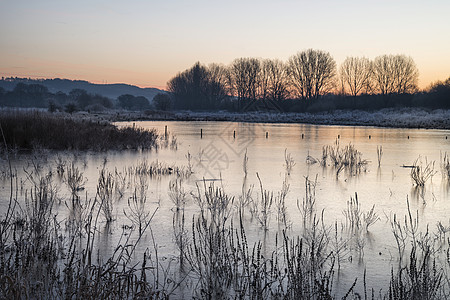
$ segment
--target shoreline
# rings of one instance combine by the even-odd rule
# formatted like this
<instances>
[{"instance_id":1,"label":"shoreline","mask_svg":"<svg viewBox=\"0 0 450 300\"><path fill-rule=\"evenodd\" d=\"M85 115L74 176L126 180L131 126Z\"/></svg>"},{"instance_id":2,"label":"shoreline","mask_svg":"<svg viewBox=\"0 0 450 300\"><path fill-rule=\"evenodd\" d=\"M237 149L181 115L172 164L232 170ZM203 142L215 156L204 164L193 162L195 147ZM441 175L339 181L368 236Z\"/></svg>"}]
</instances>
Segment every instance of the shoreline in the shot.
<instances>
[{"instance_id":1,"label":"shoreline","mask_svg":"<svg viewBox=\"0 0 450 300\"><path fill-rule=\"evenodd\" d=\"M152 110L142 111L131 111L117 110L94 112L79 111L72 114L62 112L48 113L65 118L72 118L88 120L100 123L128 122L137 121L178 121L182 122L197 121L228 122L256 123L325 125L334 126L355 126L410 129L425 129L450 130L450 110L439 109L433 110L413 108L388 108L374 111L350 110L338 110L331 112L309 113L281 112L265 112L261 111L241 112L234 112L220 111L214 112L202 111L156 111ZM2 110L36 111L45 112L47 110L39 109L7 108L0 108L0 112Z\"/></svg>"},{"instance_id":2,"label":"shoreline","mask_svg":"<svg viewBox=\"0 0 450 300\"><path fill-rule=\"evenodd\" d=\"M171 112L152 111L148 112L129 112L123 111L110 115L97 114L105 116L110 122L151 121L202 121L225 122L264 123L286 123L318 125L353 126L379 127L390 128L427 129L450 130L450 110L427 110L412 108L403 108L401 109L384 109L371 112L355 110L351 111L343 111L339 110L329 113L284 113L262 112L231 113L222 111L214 112L171 111Z\"/></svg>"}]
</instances>

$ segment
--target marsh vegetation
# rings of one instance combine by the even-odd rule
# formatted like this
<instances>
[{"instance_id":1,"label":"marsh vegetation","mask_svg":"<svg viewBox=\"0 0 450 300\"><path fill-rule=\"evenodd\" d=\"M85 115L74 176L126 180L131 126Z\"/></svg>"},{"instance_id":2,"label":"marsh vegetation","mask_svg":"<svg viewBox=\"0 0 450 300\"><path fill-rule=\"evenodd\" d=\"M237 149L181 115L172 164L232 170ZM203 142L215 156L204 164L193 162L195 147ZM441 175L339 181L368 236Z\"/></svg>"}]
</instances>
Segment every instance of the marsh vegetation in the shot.
<instances>
[{"instance_id":1,"label":"marsh vegetation","mask_svg":"<svg viewBox=\"0 0 450 300\"><path fill-rule=\"evenodd\" d=\"M212 174L204 173L202 168L211 164L208 139L199 145L204 149L186 148L190 134L182 138L177 151L169 149L153 152L98 153L42 152L38 155L3 152L1 170L2 174L0 238L1 298L175 298L226 299L230 298L259 299L277 298L294 299L444 299L450 297L448 219L431 215L429 210L444 204L448 189L441 192L433 189L439 176L430 177L420 186L416 185L410 168L392 167L392 146L381 138L363 147L355 142L347 143L343 132L340 138L342 146L330 139L299 154L294 148L270 148L270 154L279 157L265 168L255 161L268 152L256 153L252 147L240 153L229 168ZM358 187L366 181L370 183L373 169L384 178L382 191L385 199L374 200L366 190ZM440 160L441 168L431 173L441 172L443 188L448 184L445 171L449 160L443 151ZM415 189L422 189L425 202L413 198ZM416 152L409 154L407 163L418 165ZM436 155L424 153L428 158L420 167L428 166ZM400 182L408 186L403 195L395 178L401 177ZM314 164L304 162L308 156L319 157ZM383 142L383 160L381 164L379 145ZM255 141L259 148L265 138Z\"/></svg>"}]
</instances>

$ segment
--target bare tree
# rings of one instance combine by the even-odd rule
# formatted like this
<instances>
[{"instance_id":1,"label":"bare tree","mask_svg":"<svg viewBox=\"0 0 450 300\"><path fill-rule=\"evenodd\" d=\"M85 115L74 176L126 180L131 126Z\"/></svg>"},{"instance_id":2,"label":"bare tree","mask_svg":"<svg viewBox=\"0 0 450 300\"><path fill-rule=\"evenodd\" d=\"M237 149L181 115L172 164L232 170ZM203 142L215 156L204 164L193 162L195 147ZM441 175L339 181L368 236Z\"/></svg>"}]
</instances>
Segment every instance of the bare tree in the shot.
<instances>
[{"instance_id":1,"label":"bare tree","mask_svg":"<svg viewBox=\"0 0 450 300\"><path fill-rule=\"evenodd\" d=\"M260 65L257 82L258 84L258 98L264 100L268 99L269 95L269 81L270 79L269 70L267 66L270 60L268 59L260 59L259 61Z\"/></svg>"},{"instance_id":2,"label":"bare tree","mask_svg":"<svg viewBox=\"0 0 450 300\"><path fill-rule=\"evenodd\" d=\"M404 93L414 93L417 89L419 72L412 58L404 55L383 55L375 58L373 65L373 69L374 83L379 93L384 95L395 93L399 94Z\"/></svg>"},{"instance_id":3,"label":"bare tree","mask_svg":"<svg viewBox=\"0 0 450 300\"><path fill-rule=\"evenodd\" d=\"M227 83L228 74L228 70L225 66L218 64L213 63L207 66L208 74L208 79L209 83L208 86L208 95L212 102L217 104L227 98L229 93Z\"/></svg>"},{"instance_id":4,"label":"bare tree","mask_svg":"<svg viewBox=\"0 0 450 300\"><path fill-rule=\"evenodd\" d=\"M370 60L364 57L347 57L344 61L340 67L339 71L340 79L342 87L344 93L354 96L358 95L362 93L369 93L371 90L372 64Z\"/></svg>"},{"instance_id":5,"label":"bare tree","mask_svg":"<svg viewBox=\"0 0 450 300\"><path fill-rule=\"evenodd\" d=\"M233 61L229 69L229 83L232 89L233 95L237 97L240 105L244 99L252 100L256 100L258 93L258 84L260 68L260 61L255 58L238 58Z\"/></svg>"},{"instance_id":6,"label":"bare tree","mask_svg":"<svg viewBox=\"0 0 450 300\"><path fill-rule=\"evenodd\" d=\"M297 96L305 99L318 98L319 96L331 91L335 86L336 64L330 53L320 50L309 49L298 53L289 58L288 63L288 67L290 79Z\"/></svg>"},{"instance_id":7,"label":"bare tree","mask_svg":"<svg viewBox=\"0 0 450 300\"><path fill-rule=\"evenodd\" d=\"M265 60L263 63L263 68L267 77L267 97L272 100L277 101L281 101L287 98L289 94L288 87L289 87L288 82L289 79L286 65L281 61L277 59L272 60Z\"/></svg>"}]
</instances>

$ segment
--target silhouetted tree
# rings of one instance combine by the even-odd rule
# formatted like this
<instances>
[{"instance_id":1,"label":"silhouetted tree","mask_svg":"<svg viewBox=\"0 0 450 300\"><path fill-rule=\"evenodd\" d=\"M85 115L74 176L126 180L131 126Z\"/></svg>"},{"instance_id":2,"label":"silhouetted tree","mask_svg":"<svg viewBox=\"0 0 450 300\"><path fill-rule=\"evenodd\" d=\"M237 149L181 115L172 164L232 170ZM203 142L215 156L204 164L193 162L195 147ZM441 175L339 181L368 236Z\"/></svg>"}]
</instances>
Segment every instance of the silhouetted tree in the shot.
<instances>
[{"instance_id":1,"label":"silhouetted tree","mask_svg":"<svg viewBox=\"0 0 450 300\"><path fill-rule=\"evenodd\" d=\"M444 81L439 81L431 85L426 96L425 102L426 101L425 105L435 108L450 108L450 77Z\"/></svg>"},{"instance_id":2,"label":"silhouetted tree","mask_svg":"<svg viewBox=\"0 0 450 300\"><path fill-rule=\"evenodd\" d=\"M340 67L339 72L342 91L345 94L349 94L355 96L363 93L368 94L371 90L372 68L372 64L370 60L364 57L347 57L344 61Z\"/></svg>"},{"instance_id":3,"label":"silhouetted tree","mask_svg":"<svg viewBox=\"0 0 450 300\"><path fill-rule=\"evenodd\" d=\"M136 96L134 102L135 100L135 108L138 110L144 110L149 108L150 107L150 103L148 99L146 97L142 96Z\"/></svg>"},{"instance_id":4,"label":"silhouetted tree","mask_svg":"<svg viewBox=\"0 0 450 300\"><path fill-rule=\"evenodd\" d=\"M92 104L93 103L91 95L90 95L87 93L83 93L79 95L75 100L79 109L83 110L87 108L86 107Z\"/></svg>"},{"instance_id":5,"label":"silhouetted tree","mask_svg":"<svg viewBox=\"0 0 450 300\"><path fill-rule=\"evenodd\" d=\"M168 82L168 90L174 94L175 101L180 108L186 108L193 109L204 108L209 106L208 100L206 96L206 87L208 79L206 68L198 62L192 67L177 75Z\"/></svg>"},{"instance_id":6,"label":"silhouetted tree","mask_svg":"<svg viewBox=\"0 0 450 300\"><path fill-rule=\"evenodd\" d=\"M48 111L52 113L56 112L58 108L57 104L52 100L50 100L48 104Z\"/></svg>"},{"instance_id":7,"label":"silhouetted tree","mask_svg":"<svg viewBox=\"0 0 450 300\"><path fill-rule=\"evenodd\" d=\"M373 65L373 70L374 82L377 92L383 95L391 94L414 93L417 89L419 72L412 58L404 55L383 55L375 58Z\"/></svg>"},{"instance_id":8,"label":"silhouetted tree","mask_svg":"<svg viewBox=\"0 0 450 300\"><path fill-rule=\"evenodd\" d=\"M78 97L82 96L83 95L87 94L87 91L83 89L72 89L69 93L70 100L73 101L77 101Z\"/></svg>"},{"instance_id":9,"label":"silhouetted tree","mask_svg":"<svg viewBox=\"0 0 450 300\"><path fill-rule=\"evenodd\" d=\"M286 65L281 61L276 59L274 60L265 60L263 64L263 69L265 69L265 73L268 77L267 82L268 87L267 96L270 100L279 101L285 100L289 94L289 86L288 81L289 79Z\"/></svg>"},{"instance_id":10,"label":"silhouetted tree","mask_svg":"<svg viewBox=\"0 0 450 300\"><path fill-rule=\"evenodd\" d=\"M72 114L74 112L78 111L78 108L76 104L72 102L70 102L65 105L65 112Z\"/></svg>"},{"instance_id":11,"label":"silhouetted tree","mask_svg":"<svg viewBox=\"0 0 450 300\"><path fill-rule=\"evenodd\" d=\"M7 106L28 107L47 107L47 99L50 94L48 90L45 86L38 84L27 84L20 82L17 83L12 92L10 92L5 95L6 99L5 103Z\"/></svg>"},{"instance_id":12,"label":"silhouetted tree","mask_svg":"<svg viewBox=\"0 0 450 300\"><path fill-rule=\"evenodd\" d=\"M168 94L164 93L158 93L158 94L154 96L153 101L154 104L156 109L164 111L170 110L172 107L172 100Z\"/></svg>"},{"instance_id":13,"label":"silhouetted tree","mask_svg":"<svg viewBox=\"0 0 450 300\"><path fill-rule=\"evenodd\" d=\"M218 67L211 70L197 62L190 68L172 78L168 83L168 89L172 94L176 104L179 108L188 109L209 109L217 107L226 90L221 73L222 71Z\"/></svg>"},{"instance_id":14,"label":"silhouetted tree","mask_svg":"<svg viewBox=\"0 0 450 300\"><path fill-rule=\"evenodd\" d=\"M105 108L109 109L113 108L113 102L107 97L98 94L94 94L96 95L92 96L91 101L92 105L100 105L104 107Z\"/></svg>"},{"instance_id":15,"label":"silhouetted tree","mask_svg":"<svg viewBox=\"0 0 450 300\"><path fill-rule=\"evenodd\" d=\"M134 96L129 94L125 94L118 97L118 103L120 107L128 110L132 110L131 109L133 106L133 102Z\"/></svg>"},{"instance_id":16,"label":"silhouetted tree","mask_svg":"<svg viewBox=\"0 0 450 300\"><path fill-rule=\"evenodd\" d=\"M310 49L298 53L290 57L288 61L288 68L291 81L294 90L298 97L306 99L317 98L320 96L332 91L335 86L336 64L331 55L327 52L319 50Z\"/></svg>"},{"instance_id":17,"label":"silhouetted tree","mask_svg":"<svg viewBox=\"0 0 450 300\"><path fill-rule=\"evenodd\" d=\"M207 68L208 76L207 93L211 103L213 107L218 105L227 98L228 98L229 90L227 86L228 69L222 65L216 64L210 64Z\"/></svg>"},{"instance_id":18,"label":"silhouetted tree","mask_svg":"<svg viewBox=\"0 0 450 300\"><path fill-rule=\"evenodd\" d=\"M259 76L260 74L261 65L259 60L255 58L238 58L233 61L229 69L230 86L233 94L238 100L239 106L243 105L242 104L243 100L256 100L258 95L259 82L260 78Z\"/></svg>"},{"instance_id":19,"label":"silhouetted tree","mask_svg":"<svg viewBox=\"0 0 450 300\"><path fill-rule=\"evenodd\" d=\"M136 96L138 97L129 94L125 94L118 97L118 105L123 108L129 110L143 110L149 108L150 105L148 99L142 96Z\"/></svg>"}]
</instances>

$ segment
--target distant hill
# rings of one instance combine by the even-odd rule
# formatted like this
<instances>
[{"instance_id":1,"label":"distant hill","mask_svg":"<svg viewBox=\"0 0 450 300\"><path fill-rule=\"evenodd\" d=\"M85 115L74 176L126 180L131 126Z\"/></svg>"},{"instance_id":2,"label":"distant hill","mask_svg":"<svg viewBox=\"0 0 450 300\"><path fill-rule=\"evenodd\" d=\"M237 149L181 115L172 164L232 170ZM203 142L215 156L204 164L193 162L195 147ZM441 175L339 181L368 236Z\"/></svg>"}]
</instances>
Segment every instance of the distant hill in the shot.
<instances>
[{"instance_id":1,"label":"distant hill","mask_svg":"<svg viewBox=\"0 0 450 300\"><path fill-rule=\"evenodd\" d=\"M48 88L49 92L56 93L60 91L67 94L74 89L82 89L91 94L98 94L113 99L115 99L121 95L126 94L130 94L134 96L143 96L151 101L155 95L161 92L166 92L156 88L141 88L136 86L125 84L96 84L81 80L58 79L60 78L52 79L35 79L19 78L15 78L4 78L0 80L0 87L1 87L8 91L13 90L17 83L21 82L27 84L40 84Z\"/></svg>"}]
</instances>

